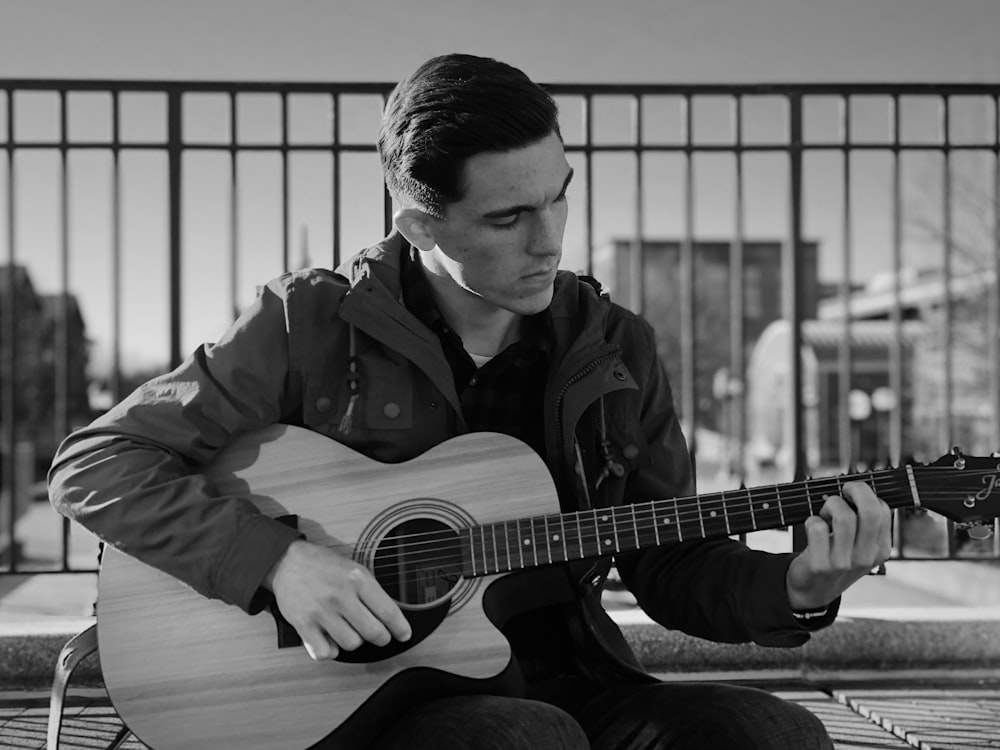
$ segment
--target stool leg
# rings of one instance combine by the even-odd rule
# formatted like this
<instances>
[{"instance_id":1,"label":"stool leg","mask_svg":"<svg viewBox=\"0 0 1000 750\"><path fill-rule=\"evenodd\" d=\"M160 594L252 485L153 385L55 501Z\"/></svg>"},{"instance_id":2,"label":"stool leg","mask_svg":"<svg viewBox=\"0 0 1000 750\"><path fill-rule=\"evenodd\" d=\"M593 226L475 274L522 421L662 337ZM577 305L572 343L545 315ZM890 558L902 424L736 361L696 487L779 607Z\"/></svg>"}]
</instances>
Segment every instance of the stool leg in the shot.
<instances>
[{"instance_id":1,"label":"stool leg","mask_svg":"<svg viewBox=\"0 0 1000 750\"><path fill-rule=\"evenodd\" d=\"M93 624L69 640L61 651L56 666L50 700L50 706L48 718L47 750L57 750L61 729L66 689L71 676L81 661L89 655L97 651L98 646L97 639L96 624Z\"/></svg>"}]
</instances>

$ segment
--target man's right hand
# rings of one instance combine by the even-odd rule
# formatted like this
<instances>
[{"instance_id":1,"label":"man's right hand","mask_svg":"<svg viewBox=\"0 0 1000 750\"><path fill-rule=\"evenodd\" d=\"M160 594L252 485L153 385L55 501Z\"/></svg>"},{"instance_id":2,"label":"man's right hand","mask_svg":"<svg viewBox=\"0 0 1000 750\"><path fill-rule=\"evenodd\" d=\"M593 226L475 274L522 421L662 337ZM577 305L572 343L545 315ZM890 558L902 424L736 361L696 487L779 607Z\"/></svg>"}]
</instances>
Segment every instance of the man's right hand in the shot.
<instances>
[{"instance_id":1,"label":"man's right hand","mask_svg":"<svg viewBox=\"0 0 1000 750\"><path fill-rule=\"evenodd\" d=\"M411 627L397 604L384 590L367 568L328 548L301 540L293 542L268 574L264 585L274 593L278 607L285 618L298 632L309 655L315 660L334 659L341 649L351 651L368 642L378 646L388 645L392 638L406 642L411 636Z\"/></svg>"}]
</instances>

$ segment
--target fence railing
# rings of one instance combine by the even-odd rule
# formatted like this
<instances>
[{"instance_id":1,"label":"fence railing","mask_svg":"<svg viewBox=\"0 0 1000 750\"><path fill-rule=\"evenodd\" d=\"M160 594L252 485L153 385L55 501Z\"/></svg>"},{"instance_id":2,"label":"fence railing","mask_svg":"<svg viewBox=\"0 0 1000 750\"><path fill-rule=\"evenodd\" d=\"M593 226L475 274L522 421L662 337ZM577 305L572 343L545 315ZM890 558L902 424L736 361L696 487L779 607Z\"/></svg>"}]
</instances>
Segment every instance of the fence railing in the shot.
<instances>
[{"instance_id":1,"label":"fence railing","mask_svg":"<svg viewBox=\"0 0 1000 750\"><path fill-rule=\"evenodd\" d=\"M819 471L937 456L961 440L970 452L1000 449L1000 85L631 85L559 84L548 86L560 105L562 134L577 177L572 186L563 266L597 275L617 300L651 317L701 477L734 482L800 478ZM220 332L270 276L304 264L335 265L389 229L393 207L380 178L374 144L378 118L391 84L40 80L0 79L0 441L3 447L0 543L10 573L22 569L15 530L59 439L149 375L176 365L195 344ZM94 570L70 564L66 523L56 571ZM785 326L777 355L753 356ZM1000 557L995 539L974 554ZM951 534L946 555L961 553ZM779 399L766 395L780 383Z\"/></svg>"}]
</instances>

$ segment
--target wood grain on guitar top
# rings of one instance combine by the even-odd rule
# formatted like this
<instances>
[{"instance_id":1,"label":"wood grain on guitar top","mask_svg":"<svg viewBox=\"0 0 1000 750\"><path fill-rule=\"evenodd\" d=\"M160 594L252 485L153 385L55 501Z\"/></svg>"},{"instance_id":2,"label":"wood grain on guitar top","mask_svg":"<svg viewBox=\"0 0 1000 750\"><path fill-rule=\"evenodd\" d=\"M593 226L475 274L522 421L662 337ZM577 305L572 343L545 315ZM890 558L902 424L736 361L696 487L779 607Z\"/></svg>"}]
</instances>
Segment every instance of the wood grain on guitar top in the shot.
<instances>
[{"instance_id":1,"label":"wood grain on guitar top","mask_svg":"<svg viewBox=\"0 0 1000 750\"><path fill-rule=\"evenodd\" d=\"M157 750L307 748L337 728L396 676L422 666L472 680L486 680L504 671L511 659L509 644L482 611L482 595L496 575L463 581L460 604L443 599L448 615L431 635L395 657L357 664L312 661L302 647L277 648L275 620L266 613L251 617L234 607L201 596L169 576L108 547L99 581L98 632L102 670L113 704L136 735ZM551 476L539 457L518 441L493 433L478 433L451 440L404 464L382 464L309 430L277 425L240 437L224 449L204 471L222 493L247 495L268 516L295 514L308 540L339 549L344 555L369 554L394 527L426 520L438 525L454 525L463 514L478 524L559 511Z\"/></svg>"}]
</instances>

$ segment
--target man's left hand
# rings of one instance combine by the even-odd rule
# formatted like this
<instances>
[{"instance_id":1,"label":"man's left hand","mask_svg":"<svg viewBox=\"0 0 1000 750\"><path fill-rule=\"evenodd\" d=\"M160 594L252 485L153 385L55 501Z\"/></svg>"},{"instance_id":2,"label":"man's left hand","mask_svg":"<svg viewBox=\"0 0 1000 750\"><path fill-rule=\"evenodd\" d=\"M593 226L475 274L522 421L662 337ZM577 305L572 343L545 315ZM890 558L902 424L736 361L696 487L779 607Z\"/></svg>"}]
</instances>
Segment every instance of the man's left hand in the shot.
<instances>
[{"instance_id":1,"label":"man's left hand","mask_svg":"<svg viewBox=\"0 0 1000 750\"><path fill-rule=\"evenodd\" d=\"M844 485L844 497L828 495L818 514L807 519L804 524L807 540L807 547L792 560L786 576L786 589L792 609L812 609L822 607L832 602L858 580L889 558L891 553L891 509L864 482L849 482Z\"/></svg>"}]
</instances>

